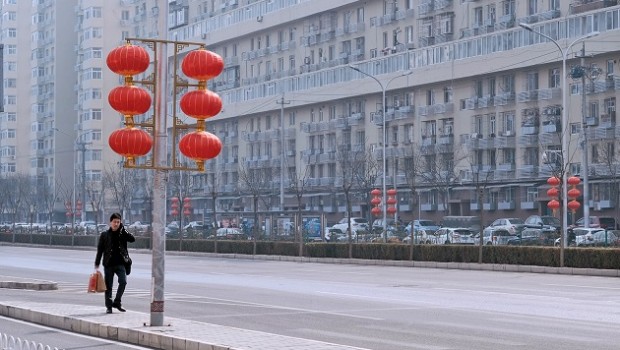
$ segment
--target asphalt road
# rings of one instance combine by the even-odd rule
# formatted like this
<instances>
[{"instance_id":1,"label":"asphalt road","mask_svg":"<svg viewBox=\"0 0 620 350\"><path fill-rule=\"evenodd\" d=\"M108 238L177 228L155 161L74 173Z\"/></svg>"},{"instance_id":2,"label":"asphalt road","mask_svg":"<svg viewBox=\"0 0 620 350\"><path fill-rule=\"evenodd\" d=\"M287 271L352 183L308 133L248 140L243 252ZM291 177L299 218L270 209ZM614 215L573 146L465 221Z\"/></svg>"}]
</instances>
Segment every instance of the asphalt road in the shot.
<instances>
[{"instance_id":1,"label":"asphalt road","mask_svg":"<svg viewBox=\"0 0 620 350\"><path fill-rule=\"evenodd\" d=\"M28 323L0 316L0 349L35 349L33 344L37 345L36 349L61 349L65 350L76 349L119 350L147 350L151 348L125 344L82 335L56 329ZM6 340L6 344L1 343ZM25 347L26 343L30 347Z\"/></svg>"},{"instance_id":2,"label":"asphalt road","mask_svg":"<svg viewBox=\"0 0 620 350\"><path fill-rule=\"evenodd\" d=\"M174 317L379 350L448 349L502 350L521 349L568 350L617 350L620 346L620 282L618 278L562 275L358 265L304 263L167 255L165 266L166 317ZM0 246L0 274L57 281L60 285L57 291L30 291L0 290L0 298L4 300L31 300L103 306L103 296L85 293L88 276L93 270L94 251L69 250ZM123 305L132 310L149 313L151 269L151 255L132 252L134 265Z\"/></svg>"}]
</instances>

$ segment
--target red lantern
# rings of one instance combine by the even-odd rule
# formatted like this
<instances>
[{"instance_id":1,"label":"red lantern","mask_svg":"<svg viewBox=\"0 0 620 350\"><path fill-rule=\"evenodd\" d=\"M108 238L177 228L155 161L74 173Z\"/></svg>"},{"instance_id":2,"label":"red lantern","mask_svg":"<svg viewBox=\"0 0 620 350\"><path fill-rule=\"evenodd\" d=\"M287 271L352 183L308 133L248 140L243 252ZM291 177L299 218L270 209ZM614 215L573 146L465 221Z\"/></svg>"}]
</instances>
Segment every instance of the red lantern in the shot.
<instances>
[{"instance_id":1,"label":"red lantern","mask_svg":"<svg viewBox=\"0 0 620 350\"><path fill-rule=\"evenodd\" d=\"M553 187L547 190L547 195L550 197L557 197L559 194L559 190L555 187Z\"/></svg>"},{"instance_id":2,"label":"red lantern","mask_svg":"<svg viewBox=\"0 0 620 350\"><path fill-rule=\"evenodd\" d=\"M560 204L557 200L553 199L554 200L550 200L547 204L548 208L555 210L559 209L560 205Z\"/></svg>"},{"instance_id":3,"label":"red lantern","mask_svg":"<svg viewBox=\"0 0 620 350\"><path fill-rule=\"evenodd\" d=\"M387 195L390 196L395 196L397 194L397 190L395 189L391 189L387 190Z\"/></svg>"},{"instance_id":4,"label":"red lantern","mask_svg":"<svg viewBox=\"0 0 620 350\"><path fill-rule=\"evenodd\" d=\"M578 185L581 181L579 178L580 177L572 176L568 178L567 181L568 184L574 186Z\"/></svg>"},{"instance_id":5,"label":"red lantern","mask_svg":"<svg viewBox=\"0 0 620 350\"><path fill-rule=\"evenodd\" d=\"M398 202L397 201L394 197L388 197L388 199L386 201L388 205L394 205Z\"/></svg>"},{"instance_id":6,"label":"red lantern","mask_svg":"<svg viewBox=\"0 0 620 350\"><path fill-rule=\"evenodd\" d=\"M558 177L552 176L554 177L550 177L547 181L548 184L552 186L558 186L560 183L560 179Z\"/></svg>"},{"instance_id":7,"label":"red lantern","mask_svg":"<svg viewBox=\"0 0 620 350\"><path fill-rule=\"evenodd\" d=\"M374 189L369 193L373 196L381 196L382 191L378 189Z\"/></svg>"},{"instance_id":8,"label":"red lantern","mask_svg":"<svg viewBox=\"0 0 620 350\"><path fill-rule=\"evenodd\" d=\"M135 75L146 71L150 63L150 58L146 50L140 46L136 46L129 44L124 45L113 49L108 55L106 61L108 67L115 73L120 75L129 76Z\"/></svg>"},{"instance_id":9,"label":"red lantern","mask_svg":"<svg viewBox=\"0 0 620 350\"><path fill-rule=\"evenodd\" d=\"M576 198L580 196L581 194L580 190L576 188L571 188L567 193L568 197L571 198Z\"/></svg>"},{"instance_id":10,"label":"red lantern","mask_svg":"<svg viewBox=\"0 0 620 350\"><path fill-rule=\"evenodd\" d=\"M382 211L379 207L374 207L371 209L371 213L375 216L377 216L381 215Z\"/></svg>"},{"instance_id":11,"label":"red lantern","mask_svg":"<svg viewBox=\"0 0 620 350\"><path fill-rule=\"evenodd\" d=\"M222 110L222 101L219 95L209 90L201 89L191 91L183 95L180 101L180 108L187 115L197 119L205 119L217 115Z\"/></svg>"},{"instance_id":12,"label":"red lantern","mask_svg":"<svg viewBox=\"0 0 620 350\"><path fill-rule=\"evenodd\" d=\"M112 133L109 138L109 144L113 151L127 158L128 162L132 164L136 156L144 156L151 150L152 144L151 136L145 131L134 127L130 127L117 130Z\"/></svg>"},{"instance_id":13,"label":"red lantern","mask_svg":"<svg viewBox=\"0 0 620 350\"><path fill-rule=\"evenodd\" d=\"M184 74L189 77L201 81L208 80L217 76L223 71L224 65L222 57L217 54L202 48L190 52L183 58L181 68Z\"/></svg>"},{"instance_id":14,"label":"red lantern","mask_svg":"<svg viewBox=\"0 0 620 350\"><path fill-rule=\"evenodd\" d=\"M72 216L72 212L68 211L66 213L67 218L68 217Z\"/></svg>"},{"instance_id":15,"label":"red lantern","mask_svg":"<svg viewBox=\"0 0 620 350\"><path fill-rule=\"evenodd\" d=\"M567 204L567 206L573 213L577 210L579 209L580 205L579 201L573 200Z\"/></svg>"},{"instance_id":16,"label":"red lantern","mask_svg":"<svg viewBox=\"0 0 620 350\"><path fill-rule=\"evenodd\" d=\"M173 216L177 216L179 214L178 210L174 209L171 211L171 215Z\"/></svg>"},{"instance_id":17,"label":"red lantern","mask_svg":"<svg viewBox=\"0 0 620 350\"><path fill-rule=\"evenodd\" d=\"M184 215L187 216L191 215L191 213L190 209L185 209L183 212Z\"/></svg>"},{"instance_id":18,"label":"red lantern","mask_svg":"<svg viewBox=\"0 0 620 350\"><path fill-rule=\"evenodd\" d=\"M152 100L150 94L145 89L131 85L125 85L123 86L118 86L111 90L108 96L108 102L113 109L124 115L134 115L143 114L147 112L151 106Z\"/></svg>"},{"instance_id":19,"label":"red lantern","mask_svg":"<svg viewBox=\"0 0 620 350\"><path fill-rule=\"evenodd\" d=\"M379 197L375 197L371 200L371 204L374 206L378 206L381 202L381 199Z\"/></svg>"},{"instance_id":20,"label":"red lantern","mask_svg":"<svg viewBox=\"0 0 620 350\"><path fill-rule=\"evenodd\" d=\"M196 161L202 161L214 158L221 152L222 144L218 137L206 131L196 131L183 136L179 143L179 148L182 154Z\"/></svg>"},{"instance_id":21,"label":"red lantern","mask_svg":"<svg viewBox=\"0 0 620 350\"><path fill-rule=\"evenodd\" d=\"M387 209L387 213L389 214L393 214L392 215L396 213L397 211L398 210L394 207L388 207Z\"/></svg>"}]
</instances>

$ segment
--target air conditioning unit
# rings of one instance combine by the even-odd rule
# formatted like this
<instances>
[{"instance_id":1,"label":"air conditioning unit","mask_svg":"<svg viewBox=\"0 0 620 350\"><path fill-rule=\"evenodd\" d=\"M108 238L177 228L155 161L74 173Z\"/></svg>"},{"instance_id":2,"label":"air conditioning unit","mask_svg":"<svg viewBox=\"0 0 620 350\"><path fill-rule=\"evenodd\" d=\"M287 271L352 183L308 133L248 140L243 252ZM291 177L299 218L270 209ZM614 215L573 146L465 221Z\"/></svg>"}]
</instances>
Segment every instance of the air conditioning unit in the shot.
<instances>
[{"instance_id":1,"label":"air conditioning unit","mask_svg":"<svg viewBox=\"0 0 620 350\"><path fill-rule=\"evenodd\" d=\"M504 136L513 136L513 131L505 131L504 134Z\"/></svg>"},{"instance_id":2,"label":"air conditioning unit","mask_svg":"<svg viewBox=\"0 0 620 350\"><path fill-rule=\"evenodd\" d=\"M482 135L478 133L472 133L471 136L472 139L475 139L482 138Z\"/></svg>"}]
</instances>

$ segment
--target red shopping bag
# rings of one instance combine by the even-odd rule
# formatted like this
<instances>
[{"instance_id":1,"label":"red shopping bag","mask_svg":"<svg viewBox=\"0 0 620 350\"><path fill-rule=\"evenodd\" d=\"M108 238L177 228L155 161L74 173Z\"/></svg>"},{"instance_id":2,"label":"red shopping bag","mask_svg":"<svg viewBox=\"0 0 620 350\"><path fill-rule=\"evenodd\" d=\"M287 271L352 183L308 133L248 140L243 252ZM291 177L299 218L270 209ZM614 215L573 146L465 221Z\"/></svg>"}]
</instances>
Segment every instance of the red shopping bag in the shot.
<instances>
[{"instance_id":1,"label":"red shopping bag","mask_svg":"<svg viewBox=\"0 0 620 350\"><path fill-rule=\"evenodd\" d=\"M103 276L100 271L95 271L95 272L91 274L89 278L88 289L88 293L98 293L105 292L106 290L105 282Z\"/></svg>"},{"instance_id":2,"label":"red shopping bag","mask_svg":"<svg viewBox=\"0 0 620 350\"><path fill-rule=\"evenodd\" d=\"M97 282L98 278L96 273L95 272L90 275L89 279L87 292L90 293L96 293L97 291Z\"/></svg>"}]
</instances>

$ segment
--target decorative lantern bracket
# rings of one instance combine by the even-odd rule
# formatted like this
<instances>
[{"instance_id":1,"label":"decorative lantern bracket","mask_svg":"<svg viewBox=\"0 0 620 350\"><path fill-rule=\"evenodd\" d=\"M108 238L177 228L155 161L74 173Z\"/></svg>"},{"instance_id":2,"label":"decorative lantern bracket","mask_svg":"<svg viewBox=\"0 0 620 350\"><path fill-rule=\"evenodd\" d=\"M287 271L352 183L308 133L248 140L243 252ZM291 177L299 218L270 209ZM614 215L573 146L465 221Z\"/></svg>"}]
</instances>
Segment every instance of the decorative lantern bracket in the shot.
<instances>
[{"instance_id":1,"label":"decorative lantern bracket","mask_svg":"<svg viewBox=\"0 0 620 350\"><path fill-rule=\"evenodd\" d=\"M167 133L169 128L171 132L171 140L167 142L166 148L170 150L170 157L163 158L170 159L170 163L160 167L155 163L157 148L153 146L153 150L144 163L140 164L124 161L124 168L168 170L204 171L204 164L196 164L196 166L183 165L179 160L179 150L177 146L181 137L189 131L204 129L204 120L198 120L196 124L190 124L184 123L177 113L178 97L179 93L191 87L204 87L204 82L190 83L188 79L180 75L179 68L182 55L186 54L188 48L195 49L206 49L205 43L195 42L176 41L157 39L125 38L127 44L138 43L152 50L151 73L145 73L145 77L140 80L136 79L131 83L145 86L153 95L153 105L160 103L157 91L160 86L163 77L158 76L157 70L152 67L157 67L158 50L166 50L169 45L174 45L171 60L173 72L172 115L172 125L157 125L157 109L152 107L152 115L139 122L135 122L132 117L129 121L136 127L141 128L150 134L156 141L156 133L163 127ZM167 70L162 74L168 74ZM160 106L161 109L167 106Z\"/></svg>"}]
</instances>

